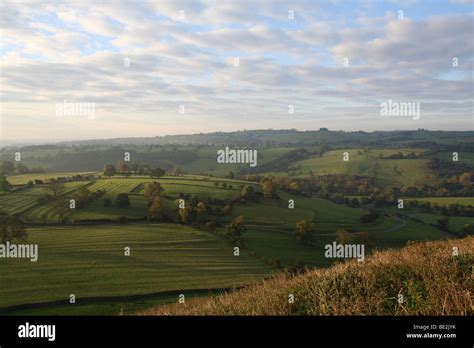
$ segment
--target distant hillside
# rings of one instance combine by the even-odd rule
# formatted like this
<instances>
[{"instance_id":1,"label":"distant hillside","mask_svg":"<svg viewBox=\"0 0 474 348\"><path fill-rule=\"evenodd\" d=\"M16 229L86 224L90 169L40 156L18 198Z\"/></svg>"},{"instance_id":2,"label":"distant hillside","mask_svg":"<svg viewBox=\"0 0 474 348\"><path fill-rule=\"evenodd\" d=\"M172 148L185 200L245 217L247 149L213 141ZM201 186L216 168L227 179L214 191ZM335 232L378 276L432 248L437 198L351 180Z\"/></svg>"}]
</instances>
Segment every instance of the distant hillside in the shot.
<instances>
[{"instance_id":1,"label":"distant hillside","mask_svg":"<svg viewBox=\"0 0 474 348\"><path fill-rule=\"evenodd\" d=\"M164 137L126 138L96 140L74 141L45 145L14 146L0 149L0 162L14 160L15 153L21 153L21 162L29 168L42 168L49 172L98 171L107 163L116 164L118 160L122 160L126 151L131 157L131 162L142 163L168 170L176 166L181 167L186 173L199 174L226 175L231 169L239 174L272 173L291 173L297 175L340 173L352 174L340 162L341 153L332 151L357 149L351 159L357 159L357 166L351 165L350 169L360 175L379 177L382 184L393 183L392 177L402 177L401 181L407 184L416 185L428 179L418 177L423 173L435 177L426 166L428 160L437 157L453 166L452 152L461 153L458 165L466 166L465 171L469 170L471 158L474 158L474 131L457 132L431 131L349 132L325 130L311 131L283 130L250 130L224 133L220 132L205 134L162 136ZM258 166L250 169L248 165L217 165L216 152L226 146L236 148L258 149ZM411 152L416 152L416 158L384 158L388 156L397 156L398 151L405 151L409 157ZM411 179L406 179L413 172L418 174ZM393 153L379 153L385 150L393 150ZM364 155L358 157L359 149ZM458 173L449 172L449 177ZM371 151L375 149L380 150L376 153ZM421 160L416 163L412 159Z\"/></svg>"},{"instance_id":2,"label":"distant hillside","mask_svg":"<svg viewBox=\"0 0 474 348\"><path fill-rule=\"evenodd\" d=\"M441 145L472 143L474 138L474 131L444 131L412 130L366 132L362 131L352 132L325 130L317 130L299 131L294 129L282 130L266 129L268 130L248 130L229 132L220 132L183 135L172 135L152 137L125 138L90 140L61 142L55 145L60 148L75 145L104 145L113 146L136 145L196 145L217 146L221 145L228 146L234 145L245 146L311 146L325 144L337 145L338 147L359 146L389 146L393 147L410 146L431 147L436 144ZM23 150L32 149L34 146L27 146Z\"/></svg>"},{"instance_id":3,"label":"distant hillside","mask_svg":"<svg viewBox=\"0 0 474 348\"><path fill-rule=\"evenodd\" d=\"M190 300L185 304L176 304L159 307L140 313L147 315L473 315L472 293L474 288L471 268L474 263L474 237L468 237L464 239L411 244L401 249L377 252L361 263L354 261L342 263L326 269L319 269L294 277L280 275L268 281L223 295ZM289 294L293 294L295 299L293 304L288 303ZM453 256L453 247L458 247L459 256ZM399 294L403 294L403 303L398 303Z\"/></svg>"}]
</instances>

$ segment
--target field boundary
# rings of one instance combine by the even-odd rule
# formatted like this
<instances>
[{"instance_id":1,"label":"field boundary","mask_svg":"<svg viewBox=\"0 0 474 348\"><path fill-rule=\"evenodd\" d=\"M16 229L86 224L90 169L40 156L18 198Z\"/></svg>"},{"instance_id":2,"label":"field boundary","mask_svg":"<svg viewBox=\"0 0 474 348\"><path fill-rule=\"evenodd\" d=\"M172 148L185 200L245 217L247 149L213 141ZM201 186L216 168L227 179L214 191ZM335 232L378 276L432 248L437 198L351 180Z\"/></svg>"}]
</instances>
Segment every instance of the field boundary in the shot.
<instances>
[{"instance_id":1,"label":"field boundary","mask_svg":"<svg viewBox=\"0 0 474 348\"><path fill-rule=\"evenodd\" d=\"M71 304L68 299L24 304L13 305L4 307L0 307L0 315L4 315L17 310L23 310L43 308L48 308L52 306L62 306L66 305L73 306L79 306L85 304L90 304L108 302L124 301L137 300L162 296L166 296L184 294L203 294L208 293L209 295L241 289L245 287L245 285L236 287L212 288L203 288L179 290L170 290L152 293L131 295L104 296L86 297L77 299L75 304Z\"/></svg>"}]
</instances>

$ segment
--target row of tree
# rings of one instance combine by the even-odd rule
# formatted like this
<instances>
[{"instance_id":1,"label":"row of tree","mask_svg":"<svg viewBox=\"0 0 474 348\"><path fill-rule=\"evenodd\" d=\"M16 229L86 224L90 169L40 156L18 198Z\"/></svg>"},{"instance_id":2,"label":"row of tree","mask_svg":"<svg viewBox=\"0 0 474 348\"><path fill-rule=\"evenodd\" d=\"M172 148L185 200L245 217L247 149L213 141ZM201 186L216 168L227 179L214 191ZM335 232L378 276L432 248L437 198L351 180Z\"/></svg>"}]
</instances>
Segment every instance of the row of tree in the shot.
<instances>
[{"instance_id":1,"label":"row of tree","mask_svg":"<svg viewBox=\"0 0 474 348\"><path fill-rule=\"evenodd\" d=\"M0 172L4 173L6 175L20 174L35 173L43 173L46 171L42 168L33 168L29 169L27 166L20 162L3 161L1 165L0 166Z\"/></svg>"},{"instance_id":2,"label":"row of tree","mask_svg":"<svg viewBox=\"0 0 474 348\"><path fill-rule=\"evenodd\" d=\"M123 161L118 161L116 167L112 164L108 164L104 165L103 172L104 176L108 176L109 178L115 175L121 175L127 178L133 174L138 175L148 175L151 177L161 177L167 173L173 176L179 176L184 174L184 171L178 167L174 167L168 171L158 167L152 167L147 164L142 164L134 163L128 164Z\"/></svg>"}]
</instances>

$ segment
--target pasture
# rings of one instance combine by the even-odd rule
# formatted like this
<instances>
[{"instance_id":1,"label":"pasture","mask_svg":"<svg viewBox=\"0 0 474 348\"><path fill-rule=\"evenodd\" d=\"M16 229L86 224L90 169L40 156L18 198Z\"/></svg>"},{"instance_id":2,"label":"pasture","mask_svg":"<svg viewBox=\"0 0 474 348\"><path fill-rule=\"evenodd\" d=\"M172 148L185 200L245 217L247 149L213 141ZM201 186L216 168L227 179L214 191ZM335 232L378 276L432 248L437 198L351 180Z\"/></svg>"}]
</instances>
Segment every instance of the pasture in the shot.
<instances>
[{"instance_id":1,"label":"pasture","mask_svg":"<svg viewBox=\"0 0 474 348\"><path fill-rule=\"evenodd\" d=\"M69 226L29 228L28 243L38 244L39 258L37 262L24 259L0 259L0 308L13 305L44 302L64 299L68 299L70 294L75 294L79 304L81 298L111 296L124 296L157 293L165 291L176 291L176 299L180 291L192 289L207 289L238 286L261 278L271 273L270 267L243 252L239 257L233 256L233 248L231 244L211 234L185 226L169 224L136 225ZM124 255L124 247L129 247L131 252L129 257Z\"/></svg>"}]
</instances>

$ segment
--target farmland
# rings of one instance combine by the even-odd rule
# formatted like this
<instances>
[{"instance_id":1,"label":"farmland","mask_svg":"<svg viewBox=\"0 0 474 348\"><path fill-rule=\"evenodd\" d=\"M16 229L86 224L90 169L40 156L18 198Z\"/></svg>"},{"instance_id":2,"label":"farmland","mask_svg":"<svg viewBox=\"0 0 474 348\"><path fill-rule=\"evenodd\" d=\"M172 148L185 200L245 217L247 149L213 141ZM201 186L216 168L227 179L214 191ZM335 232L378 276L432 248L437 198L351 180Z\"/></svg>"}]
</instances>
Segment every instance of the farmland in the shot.
<instances>
[{"instance_id":1,"label":"farmland","mask_svg":"<svg viewBox=\"0 0 474 348\"><path fill-rule=\"evenodd\" d=\"M267 265L244 254L239 257L234 257L232 246L208 233L177 225L160 224L153 225L74 227L50 227L30 228L29 233L29 242L38 244L40 255L38 262L33 263L28 260L3 260L0 264L0 273L2 277L0 284L0 307L29 303L35 303L66 299L72 294L76 295L80 304L80 298L103 296L121 296L176 291L176 299L181 290L192 289L206 289L238 286L243 283L259 279L271 272ZM124 256L124 247L130 247L131 252L130 256Z\"/></svg>"},{"instance_id":2,"label":"farmland","mask_svg":"<svg viewBox=\"0 0 474 348\"><path fill-rule=\"evenodd\" d=\"M428 169L428 159L423 158L409 159L391 159L381 158L382 155L386 157L398 153L413 153L419 156L422 154L422 149L414 148L413 149L387 150L374 150L367 152L356 149L342 149L335 151L330 151L325 153L321 156L314 156L307 159L293 162L291 165L297 175L307 175L311 172L313 175L340 174L363 175L375 178L377 184L382 185L412 185L417 186L422 185L428 180L435 182L439 180L434 172ZM343 161L344 152L348 154L347 161Z\"/></svg>"},{"instance_id":3,"label":"farmland","mask_svg":"<svg viewBox=\"0 0 474 348\"><path fill-rule=\"evenodd\" d=\"M251 139L259 148L258 166L254 168L241 164L220 164L216 162L216 152L224 143L214 142L131 147L130 153L141 160L127 164L121 161L125 148L98 146L60 150L29 150L24 158L27 165L49 158L51 167L65 170L47 173L10 174L5 177L0 195L0 210L26 229L28 242L39 245L39 262L17 259L0 259L0 314L129 314L152 307L176 302L179 293L186 293L186 298L201 297L233 287L260 281L276 273L301 272L309 269L330 267L339 261L325 257L325 246L338 240L364 245L367 256L379 250L403 247L413 241L453 240L473 233L473 169L471 152L460 151L459 162L452 162L452 151L442 147L456 144L458 137L440 139L436 146L427 147L400 141L400 134L394 134L394 140L385 140L386 134L348 135L336 132L316 132L314 139L304 132L296 143L284 132L277 138L266 138L264 133ZM416 137L431 141L437 138L420 132ZM77 296L77 304L67 303L70 293ZM406 202L402 209L397 206L400 197ZM123 254L126 247L130 248L130 257ZM302 225L307 239L300 237ZM71 208L71 198L78 205ZM159 187L155 193L148 190ZM364 143L368 139L376 143Z\"/></svg>"}]
</instances>

